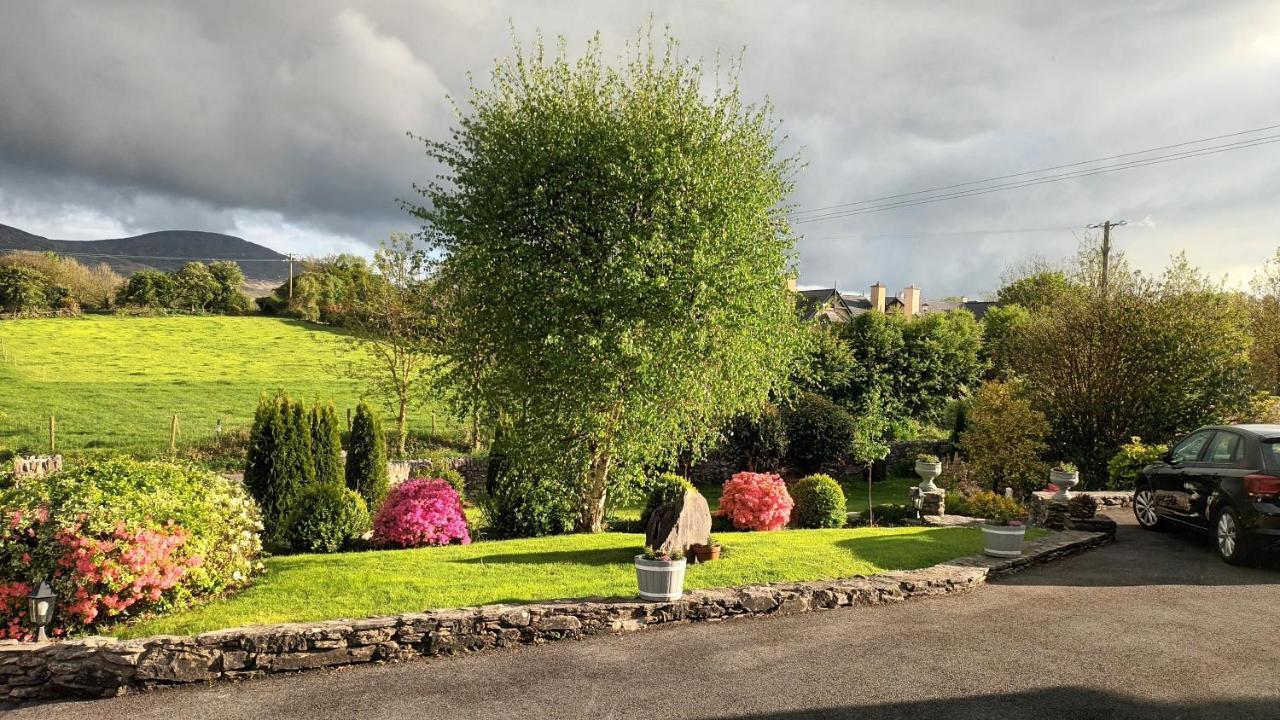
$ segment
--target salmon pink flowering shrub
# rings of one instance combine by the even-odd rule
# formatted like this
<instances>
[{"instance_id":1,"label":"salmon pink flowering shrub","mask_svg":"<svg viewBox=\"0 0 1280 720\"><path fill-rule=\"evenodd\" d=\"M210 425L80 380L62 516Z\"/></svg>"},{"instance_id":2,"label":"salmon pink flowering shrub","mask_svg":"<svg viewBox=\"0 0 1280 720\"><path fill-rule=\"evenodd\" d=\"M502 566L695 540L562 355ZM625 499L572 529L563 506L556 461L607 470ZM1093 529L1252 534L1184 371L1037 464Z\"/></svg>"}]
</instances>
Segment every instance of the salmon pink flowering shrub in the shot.
<instances>
[{"instance_id":1,"label":"salmon pink flowering shrub","mask_svg":"<svg viewBox=\"0 0 1280 720\"><path fill-rule=\"evenodd\" d=\"M719 508L736 528L743 530L778 530L788 523L793 506L793 501L782 478L775 474L739 472L724 484Z\"/></svg>"},{"instance_id":2,"label":"salmon pink flowering shrub","mask_svg":"<svg viewBox=\"0 0 1280 720\"><path fill-rule=\"evenodd\" d=\"M432 545L447 545L456 540L461 544L469 544L471 540L466 518L458 492L444 479L414 478L407 481L392 489L376 515L373 525L373 545L380 547L394 547L405 548Z\"/></svg>"},{"instance_id":3,"label":"salmon pink flowering shrub","mask_svg":"<svg viewBox=\"0 0 1280 720\"><path fill-rule=\"evenodd\" d=\"M22 480L0 491L0 629L0 637L27 639L31 630L26 617L26 594L42 579L50 579L56 597L53 635L85 630L102 624L185 606L194 600L240 588L261 568L258 509L239 483L191 466L117 458L93 463L45 478Z\"/></svg>"}]
</instances>

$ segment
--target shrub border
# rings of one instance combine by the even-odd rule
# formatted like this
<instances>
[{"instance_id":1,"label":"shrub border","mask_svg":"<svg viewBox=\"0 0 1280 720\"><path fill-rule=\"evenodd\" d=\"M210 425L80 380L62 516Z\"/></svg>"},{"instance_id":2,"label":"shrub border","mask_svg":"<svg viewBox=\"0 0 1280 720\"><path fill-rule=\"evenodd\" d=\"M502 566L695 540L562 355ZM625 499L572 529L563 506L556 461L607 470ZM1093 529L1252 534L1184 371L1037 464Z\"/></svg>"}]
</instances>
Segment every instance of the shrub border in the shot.
<instances>
[{"instance_id":1,"label":"shrub border","mask_svg":"<svg viewBox=\"0 0 1280 720\"><path fill-rule=\"evenodd\" d=\"M68 697L108 697L170 685L249 678L274 673L371 662L407 660L414 657L448 655L613 633L628 633L667 623L716 621L740 617L786 615L843 607L868 606L969 591L994 578L1108 543L1112 537L1098 532L1062 531L1028 542L1022 558L963 557L927 568L826 581L797 582L692 591L673 603L626 600L557 601L525 605L498 605L370 618L236 628L188 636L159 636L125 641L100 636L45 644L0 643L0 704Z\"/></svg>"}]
</instances>

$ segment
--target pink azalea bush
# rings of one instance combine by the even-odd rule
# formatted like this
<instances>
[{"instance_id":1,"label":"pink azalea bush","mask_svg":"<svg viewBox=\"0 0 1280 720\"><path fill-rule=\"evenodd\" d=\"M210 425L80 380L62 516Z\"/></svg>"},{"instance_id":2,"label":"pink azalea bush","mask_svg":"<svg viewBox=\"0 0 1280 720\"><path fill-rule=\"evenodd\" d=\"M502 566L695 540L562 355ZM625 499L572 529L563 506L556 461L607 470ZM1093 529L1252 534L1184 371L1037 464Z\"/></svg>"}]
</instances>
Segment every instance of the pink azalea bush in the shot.
<instances>
[{"instance_id":1,"label":"pink azalea bush","mask_svg":"<svg viewBox=\"0 0 1280 720\"><path fill-rule=\"evenodd\" d=\"M787 490L786 485L779 475L763 473L739 472L724 484L720 507L722 514L728 518L736 528L746 530L776 530L785 526L789 520L794 503Z\"/></svg>"},{"instance_id":2,"label":"pink azalea bush","mask_svg":"<svg viewBox=\"0 0 1280 720\"><path fill-rule=\"evenodd\" d=\"M373 542L375 546L404 548L431 545L447 545L456 540L461 544L469 544L471 540L465 514L457 491L444 479L415 478L407 481L392 489L374 519Z\"/></svg>"},{"instance_id":3,"label":"pink azalea bush","mask_svg":"<svg viewBox=\"0 0 1280 720\"><path fill-rule=\"evenodd\" d=\"M258 562L260 521L256 507L240 486L218 475L186 466L113 459L87 465L47 478L20 481L0 493L0 637L29 639L26 597L41 579L50 579L55 594L54 635L89 629L96 625L184 606L192 600L241 587L262 567Z\"/></svg>"}]
</instances>

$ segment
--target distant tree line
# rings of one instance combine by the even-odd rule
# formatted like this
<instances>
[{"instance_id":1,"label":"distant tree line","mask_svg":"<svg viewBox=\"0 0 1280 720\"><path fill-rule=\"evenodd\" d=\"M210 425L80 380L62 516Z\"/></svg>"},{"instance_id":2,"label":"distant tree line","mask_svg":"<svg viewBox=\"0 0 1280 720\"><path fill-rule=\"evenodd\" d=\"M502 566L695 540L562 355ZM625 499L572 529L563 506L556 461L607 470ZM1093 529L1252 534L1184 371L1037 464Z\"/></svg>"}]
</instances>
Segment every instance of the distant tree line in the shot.
<instances>
[{"instance_id":1,"label":"distant tree line","mask_svg":"<svg viewBox=\"0 0 1280 720\"><path fill-rule=\"evenodd\" d=\"M162 310L175 310L229 314L243 314L251 309L251 299L243 293L244 275L238 264L230 261L218 261L207 265L200 262L188 262L175 272L144 270L134 274L117 291L117 304L124 306Z\"/></svg>"}]
</instances>

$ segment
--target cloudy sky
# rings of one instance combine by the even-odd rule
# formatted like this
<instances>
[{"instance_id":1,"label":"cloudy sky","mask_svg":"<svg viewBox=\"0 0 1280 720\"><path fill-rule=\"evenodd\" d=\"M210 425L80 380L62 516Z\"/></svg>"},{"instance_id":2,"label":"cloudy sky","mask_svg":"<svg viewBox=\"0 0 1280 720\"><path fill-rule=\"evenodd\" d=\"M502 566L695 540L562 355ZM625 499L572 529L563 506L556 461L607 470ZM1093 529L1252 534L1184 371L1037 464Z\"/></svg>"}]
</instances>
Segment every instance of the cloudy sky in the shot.
<instances>
[{"instance_id":1,"label":"cloudy sky","mask_svg":"<svg viewBox=\"0 0 1280 720\"><path fill-rule=\"evenodd\" d=\"M744 88L749 96L774 101L788 143L805 161L793 202L810 210L1280 124L1280 4L1273 0L1010 2L658 2L338 1L184 3L44 0L0 4L0 222L50 237L74 239L113 237L161 229L201 229L232 233L283 251L312 254L369 248L394 230L414 228L396 202L436 171L405 131L442 138L454 120L448 96L466 98L469 71L484 79L495 58L510 53L511 36L562 35L577 49L597 30L616 51L648 18L670 27L688 56L745 51ZM894 288L916 282L932 297L990 291L1004 266L1032 256L1061 257L1073 252L1083 225L1109 218L1131 221L1115 238L1136 265L1154 270L1179 249L1204 268L1241 282L1280 245L1280 142L1219 154L990 194L800 224L801 283L859 289L879 279ZM1276 136L1280 128L1244 137Z\"/></svg>"}]
</instances>

